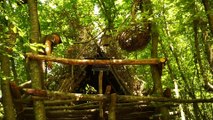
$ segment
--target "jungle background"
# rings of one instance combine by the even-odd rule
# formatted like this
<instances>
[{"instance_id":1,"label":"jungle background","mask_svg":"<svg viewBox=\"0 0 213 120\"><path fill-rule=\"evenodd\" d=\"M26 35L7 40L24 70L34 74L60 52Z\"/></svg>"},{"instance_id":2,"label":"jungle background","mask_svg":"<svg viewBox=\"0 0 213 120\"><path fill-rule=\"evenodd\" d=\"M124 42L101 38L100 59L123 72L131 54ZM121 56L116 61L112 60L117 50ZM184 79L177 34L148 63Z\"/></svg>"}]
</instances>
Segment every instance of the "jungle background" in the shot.
<instances>
[{"instance_id":1,"label":"jungle background","mask_svg":"<svg viewBox=\"0 0 213 120\"><path fill-rule=\"evenodd\" d=\"M141 9L140 0L51 0L38 0L38 11L41 35L42 36L56 32L61 36L63 43L59 45L54 49L53 56L62 57L72 57L76 58L89 57L88 55L93 52L100 40L107 39L108 44L112 45L117 51L116 56L125 59L138 59L151 58L151 41L144 49L134 50L124 50L118 45L119 40L113 39L122 31L137 26L144 25L144 21L151 21L155 23L156 27L155 32L159 40L157 53L159 58L164 57L168 59L162 73L162 82L163 88L172 88L172 97L184 99L207 99L212 98L213 68L213 9L212 7L213 1L209 0L151 0L151 6L152 12L137 10ZM33 44L29 42L30 34L30 27L28 11L28 6L24 3L27 1L7 0L0 0L0 43L1 71L0 75L1 81L8 80L15 81L18 85L30 80L29 74L26 68L26 64L25 53L31 50L35 50L39 47L44 47L40 44ZM211 120L213 117L213 103L195 103L193 104L182 104L183 111L185 115L185 119L195 120ZM139 66L130 68L137 79L143 83L143 87L147 89L152 88L153 85L150 67ZM56 80L68 69L61 64L54 64L53 68L49 70L47 76ZM52 82L48 89L54 89L58 87L56 82ZM1 104L1 116L4 115ZM90 43L90 47L87 47L87 43ZM72 50L77 47L77 51ZM5 59L9 60L5 64ZM174 91L178 89L179 93ZM137 2L137 6L133 7ZM179 119L184 119L180 117Z\"/></svg>"}]
</instances>

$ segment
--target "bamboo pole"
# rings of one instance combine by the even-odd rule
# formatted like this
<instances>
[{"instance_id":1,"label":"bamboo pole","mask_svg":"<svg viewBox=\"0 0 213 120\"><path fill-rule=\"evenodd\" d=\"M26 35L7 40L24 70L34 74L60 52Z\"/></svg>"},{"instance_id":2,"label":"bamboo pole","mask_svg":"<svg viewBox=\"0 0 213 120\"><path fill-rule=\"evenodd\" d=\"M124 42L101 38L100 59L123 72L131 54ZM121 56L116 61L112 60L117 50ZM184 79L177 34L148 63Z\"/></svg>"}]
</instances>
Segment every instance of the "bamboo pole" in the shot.
<instances>
[{"instance_id":1,"label":"bamboo pole","mask_svg":"<svg viewBox=\"0 0 213 120\"><path fill-rule=\"evenodd\" d=\"M103 60L97 59L76 59L60 58L51 56L41 55L30 53L26 53L26 56L32 59L40 60L51 61L65 64L78 65L95 65L93 64L100 65L152 65L157 64L164 63L166 62L166 58L154 58L139 60L134 60L118 59Z\"/></svg>"}]
</instances>

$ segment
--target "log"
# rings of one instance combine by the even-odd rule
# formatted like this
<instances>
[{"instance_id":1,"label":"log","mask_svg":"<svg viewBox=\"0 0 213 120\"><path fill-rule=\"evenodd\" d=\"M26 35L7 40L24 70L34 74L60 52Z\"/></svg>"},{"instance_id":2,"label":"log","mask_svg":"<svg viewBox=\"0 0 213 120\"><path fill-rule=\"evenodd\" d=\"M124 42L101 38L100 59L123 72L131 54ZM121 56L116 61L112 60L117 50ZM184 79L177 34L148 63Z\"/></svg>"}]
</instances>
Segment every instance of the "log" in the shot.
<instances>
[{"instance_id":1,"label":"log","mask_svg":"<svg viewBox=\"0 0 213 120\"><path fill-rule=\"evenodd\" d=\"M67 117L69 118L49 118L49 120L95 120L97 118L94 116L90 117L92 116L82 116L84 117L79 117L71 118Z\"/></svg>"},{"instance_id":2,"label":"log","mask_svg":"<svg viewBox=\"0 0 213 120\"><path fill-rule=\"evenodd\" d=\"M79 110L94 109L98 109L98 105L83 105L85 106L80 105L68 106L64 105L66 106L45 106L45 110L47 111L58 110ZM24 109L29 111L34 109L31 107L24 107Z\"/></svg>"},{"instance_id":3,"label":"log","mask_svg":"<svg viewBox=\"0 0 213 120\"><path fill-rule=\"evenodd\" d=\"M39 99L37 100L43 100L51 98L56 99L71 99L77 101L104 101L102 100L108 101L110 100L110 96L109 95L97 94L90 94L72 93L67 93L55 91L36 90L34 90L24 89L23 91L27 92L30 91L30 92L26 94L35 95L37 98L33 100ZM122 95L117 95L117 101L120 102L128 102L145 101L162 102L182 103L211 103L213 102L213 98L207 99L182 99L170 98L160 97L140 96ZM32 91L36 91L36 93L32 93ZM41 95L37 94L40 93L41 93ZM45 95L47 96L44 96Z\"/></svg>"},{"instance_id":4,"label":"log","mask_svg":"<svg viewBox=\"0 0 213 120\"><path fill-rule=\"evenodd\" d=\"M51 61L65 64L76 65L151 65L164 63L166 62L166 58L154 58L139 60L134 60L118 59L103 60L97 59L76 59L60 58L51 56L41 55L30 53L26 53L26 56L29 58L39 60Z\"/></svg>"},{"instance_id":5,"label":"log","mask_svg":"<svg viewBox=\"0 0 213 120\"><path fill-rule=\"evenodd\" d=\"M149 105L145 105L135 104L133 103L130 107L129 104L117 103L116 107L111 104L111 106L109 106L109 110L113 111L114 108L112 107L115 107L118 111L127 113L135 111L154 111L155 108L164 106L171 107L176 107L179 105L175 105L170 103L162 103L155 105L157 104L151 105L153 104ZM95 104L85 103L87 104L79 104L71 106L67 105L53 106L45 106L45 110L47 111L58 110L79 110L94 109L98 109L99 106L97 102L96 106ZM27 111L31 111L34 109L31 107L24 107L24 110ZM111 101L112 103L112 100Z\"/></svg>"},{"instance_id":6,"label":"log","mask_svg":"<svg viewBox=\"0 0 213 120\"><path fill-rule=\"evenodd\" d=\"M128 102L126 101L131 102L142 101L146 101L161 102L165 102L180 103L211 103L213 102L213 98L207 99L178 99L174 98L158 97L154 97L138 96L122 95L118 95L117 98L119 102Z\"/></svg>"},{"instance_id":7,"label":"log","mask_svg":"<svg viewBox=\"0 0 213 120\"><path fill-rule=\"evenodd\" d=\"M116 117L120 120L150 120L150 118L154 113L155 115L154 111L147 111L143 112L135 112L127 114L119 114L118 112L117 116L119 117Z\"/></svg>"},{"instance_id":8,"label":"log","mask_svg":"<svg viewBox=\"0 0 213 120\"><path fill-rule=\"evenodd\" d=\"M24 94L32 95L33 100L45 100L45 99L47 100L51 98L56 99L62 100L65 99L72 99L74 101L100 101L107 100L107 96L102 94L89 94L73 93L67 93L56 91L41 90L37 89L24 89L22 90L26 93Z\"/></svg>"},{"instance_id":9,"label":"log","mask_svg":"<svg viewBox=\"0 0 213 120\"><path fill-rule=\"evenodd\" d=\"M70 99L68 100L45 100L44 103L45 105L50 106L63 105L70 105L75 101Z\"/></svg>"},{"instance_id":10,"label":"log","mask_svg":"<svg viewBox=\"0 0 213 120\"><path fill-rule=\"evenodd\" d=\"M77 115L71 116L73 115L69 116L62 116L64 115L60 116L59 115L55 115L51 116L53 115L49 115L47 116L48 120L93 120L97 117L94 115ZM36 120L34 118L34 114L25 114L24 116L25 120Z\"/></svg>"},{"instance_id":11,"label":"log","mask_svg":"<svg viewBox=\"0 0 213 120\"><path fill-rule=\"evenodd\" d=\"M94 102L84 103L76 104L72 103L75 101L71 100L50 100L52 101L48 100L46 100L45 99L44 104L49 107L54 106L65 106L63 105L73 107L77 109L78 107L81 108L87 107L90 106L97 106L98 108L98 102Z\"/></svg>"}]
</instances>

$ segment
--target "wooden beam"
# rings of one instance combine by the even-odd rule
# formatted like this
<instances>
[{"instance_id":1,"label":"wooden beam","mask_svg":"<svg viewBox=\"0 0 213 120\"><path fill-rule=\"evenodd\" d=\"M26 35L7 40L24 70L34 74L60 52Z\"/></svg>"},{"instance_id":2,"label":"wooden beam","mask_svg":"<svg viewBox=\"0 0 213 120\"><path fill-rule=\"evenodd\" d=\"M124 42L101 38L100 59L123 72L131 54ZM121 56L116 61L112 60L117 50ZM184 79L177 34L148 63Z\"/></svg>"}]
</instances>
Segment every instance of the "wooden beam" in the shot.
<instances>
[{"instance_id":1,"label":"wooden beam","mask_svg":"<svg viewBox=\"0 0 213 120\"><path fill-rule=\"evenodd\" d=\"M97 59L74 59L62 58L50 56L34 54L32 53L26 53L26 56L31 59L41 60L50 61L66 64L75 65L92 65L96 64L101 65L154 65L164 63L166 62L166 58L154 58L138 60L134 60L118 59L103 60Z\"/></svg>"},{"instance_id":2,"label":"wooden beam","mask_svg":"<svg viewBox=\"0 0 213 120\"><path fill-rule=\"evenodd\" d=\"M97 101L110 100L110 96L109 95L97 94L90 94L72 93L67 93L55 91L49 91L34 89L23 89L24 92L29 95L33 95L33 96L34 100L38 100L53 99L72 99L76 101ZM145 101L162 102L182 103L213 103L213 98L207 99L178 99L174 98L156 97L136 96L126 95L125 95L117 95L117 101L120 102L128 102ZM34 97L35 96L40 96L38 97Z\"/></svg>"}]
</instances>

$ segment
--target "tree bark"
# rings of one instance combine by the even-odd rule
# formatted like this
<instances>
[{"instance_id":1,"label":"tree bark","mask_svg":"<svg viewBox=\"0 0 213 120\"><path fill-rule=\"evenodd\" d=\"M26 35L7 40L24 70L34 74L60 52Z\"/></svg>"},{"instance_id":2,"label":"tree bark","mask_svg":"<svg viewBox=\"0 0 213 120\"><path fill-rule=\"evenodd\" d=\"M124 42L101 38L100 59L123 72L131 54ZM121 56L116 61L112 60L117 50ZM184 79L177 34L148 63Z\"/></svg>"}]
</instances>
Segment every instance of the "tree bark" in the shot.
<instances>
[{"instance_id":1,"label":"tree bark","mask_svg":"<svg viewBox=\"0 0 213 120\"><path fill-rule=\"evenodd\" d=\"M178 84L177 77L174 73L171 66L169 60L166 65L167 65L169 73L170 76L172 81L173 81L175 87L174 90L176 98L179 98L180 95L179 94ZM163 15L165 27L163 28L165 28L165 32L167 36L167 37L171 39L171 37L170 33L168 29L168 25L166 20L166 16L164 15ZM183 110L183 107L181 103L179 106L179 107L181 115L181 120L185 120L186 119L185 114ZM168 53L167 53L163 43L161 42L163 41L159 41L161 48L162 46L163 53L166 58L168 58ZM165 10L166 11L164 7L163 9L163 14L165 14Z\"/></svg>"},{"instance_id":2,"label":"tree bark","mask_svg":"<svg viewBox=\"0 0 213 120\"><path fill-rule=\"evenodd\" d=\"M41 43L40 36L39 22L38 18L37 7L37 0L28 0L28 4L29 14L31 28L30 35L30 42L33 43ZM41 63L41 61L30 59L29 63L30 67L30 75L32 82L32 87L38 89L42 89L43 75ZM46 115L43 103L42 101L35 101L33 105L34 106L34 110L35 118L37 120L46 120Z\"/></svg>"},{"instance_id":3,"label":"tree bark","mask_svg":"<svg viewBox=\"0 0 213 120\"><path fill-rule=\"evenodd\" d=\"M209 2L212 0L208 1L210 0L202 0L202 2L204 6L208 19L210 30L213 36L213 15L212 11L213 9L211 7L212 4Z\"/></svg>"},{"instance_id":4,"label":"tree bark","mask_svg":"<svg viewBox=\"0 0 213 120\"><path fill-rule=\"evenodd\" d=\"M153 94L156 94L158 96L162 96L163 91L162 88L161 79L162 71L162 67L161 65L163 64L158 64L156 65L152 65L151 68L152 76L154 84L153 90ZM158 57L157 53L158 49L158 40L159 42L158 36L159 36L157 31L156 28L157 30L155 23L153 23L152 26L152 44L151 57L153 58Z\"/></svg>"},{"instance_id":5,"label":"tree bark","mask_svg":"<svg viewBox=\"0 0 213 120\"><path fill-rule=\"evenodd\" d=\"M210 71L213 77L213 48L211 48L211 44L212 43L208 42L208 33L205 27L207 26L202 26L200 27L202 31L202 40L205 48L205 52L204 53L206 54L208 63L209 63L210 67Z\"/></svg>"},{"instance_id":6,"label":"tree bark","mask_svg":"<svg viewBox=\"0 0 213 120\"><path fill-rule=\"evenodd\" d=\"M213 10L212 6L211 6L213 2L210 0L211 1L207 0L202 0L203 6L204 4L205 11L207 15L208 19L209 27L210 30L212 35L213 35L213 14L212 10ZM208 60L211 68L210 67L212 75L213 75L213 48L211 48L212 46L209 42L209 45L206 41L204 42L206 49L206 53L209 58ZM206 39L205 37L204 40ZM213 87L212 85L211 87Z\"/></svg>"},{"instance_id":7,"label":"tree bark","mask_svg":"<svg viewBox=\"0 0 213 120\"><path fill-rule=\"evenodd\" d=\"M10 75L10 60L8 56L2 56L1 59L1 68L4 76L2 80L1 81L2 96L2 100L4 111L4 119L7 120L16 120L16 116L14 106L13 108L13 104L10 88L9 83L10 79L9 81Z\"/></svg>"},{"instance_id":8,"label":"tree bark","mask_svg":"<svg viewBox=\"0 0 213 120\"><path fill-rule=\"evenodd\" d=\"M163 92L161 80L162 70L164 66L163 64L160 64L156 65L152 65L151 68L151 72L154 84L153 89L153 94L157 96L163 96ZM153 58L158 57L158 48L159 38L159 34L157 28L157 26L155 22L152 22L151 32L152 34L152 42L151 57ZM170 118L168 108L164 107L160 107L159 110L162 115L162 120L169 120ZM149 0L148 1L147 3L150 8L151 13L152 12L151 5L151 1Z\"/></svg>"},{"instance_id":9,"label":"tree bark","mask_svg":"<svg viewBox=\"0 0 213 120\"><path fill-rule=\"evenodd\" d=\"M4 54L1 54L0 57L1 67L2 75L3 75L1 79L1 86L2 96L2 100L4 111L4 120L16 120L16 115L15 111L12 97L10 89L10 85L9 85L11 78L12 80L11 71L11 64L10 59L11 53L10 48L15 42L13 38L11 37L13 33L11 33L11 23L10 25L9 21L5 20L8 24L8 26L4 26L9 28L9 36L10 36L8 41L4 40L4 39L0 41L4 41L1 43L4 44L2 51L4 51ZM2 5L6 5L5 0L2 4ZM0 30L0 32L3 32L1 29Z\"/></svg>"},{"instance_id":10,"label":"tree bark","mask_svg":"<svg viewBox=\"0 0 213 120\"><path fill-rule=\"evenodd\" d=\"M182 69L181 68L180 60L179 59L177 54L173 49L171 45L170 47L170 51L171 49L173 56L174 54L175 60L177 64L178 69L180 72L181 77L184 82L186 87L185 88L186 92L187 90L189 95L192 99L196 99L196 97L194 93L194 89L192 86L191 88L186 77L184 74ZM193 106L195 109L194 108L195 111L194 112L198 113L197 109L198 111L197 107L198 109L198 104L195 103Z\"/></svg>"},{"instance_id":11,"label":"tree bark","mask_svg":"<svg viewBox=\"0 0 213 120\"><path fill-rule=\"evenodd\" d=\"M198 21L196 20L192 21L194 22L193 26L194 32L194 37L195 43L194 41L195 47L195 60L197 61L200 68L200 72L203 78L205 85L205 89L209 91L213 91L213 85L210 84L208 78L206 74L205 74L206 72L204 68L202 63L200 50L199 46L198 33L198 27L197 25Z\"/></svg>"}]
</instances>

